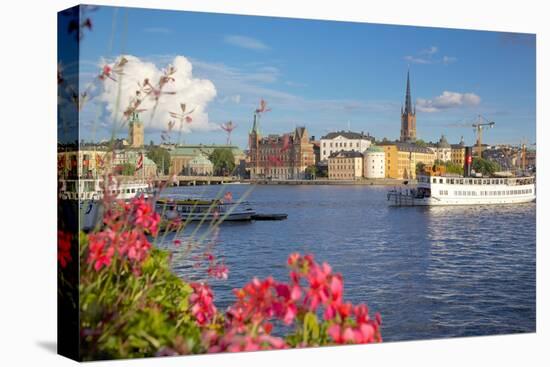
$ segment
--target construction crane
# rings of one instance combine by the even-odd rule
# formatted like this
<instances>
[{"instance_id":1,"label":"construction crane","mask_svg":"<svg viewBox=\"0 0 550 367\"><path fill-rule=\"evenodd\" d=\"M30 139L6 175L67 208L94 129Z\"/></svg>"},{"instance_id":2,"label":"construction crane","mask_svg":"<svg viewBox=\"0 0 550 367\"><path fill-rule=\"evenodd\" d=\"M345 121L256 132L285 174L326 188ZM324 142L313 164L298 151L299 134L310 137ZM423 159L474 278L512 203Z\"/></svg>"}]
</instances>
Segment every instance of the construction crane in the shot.
<instances>
[{"instance_id":1,"label":"construction crane","mask_svg":"<svg viewBox=\"0 0 550 367\"><path fill-rule=\"evenodd\" d=\"M472 124L472 126L477 136L477 142L479 158L481 159L482 157L482 147L481 149L483 130L485 129L492 128L496 125L494 121L490 121L484 118L480 115L478 115L478 119L477 122Z\"/></svg>"},{"instance_id":2,"label":"construction crane","mask_svg":"<svg viewBox=\"0 0 550 367\"><path fill-rule=\"evenodd\" d=\"M492 128L496 125L494 121L490 121L486 119L479 114L477 121L473 123L467 123L463 122L464 120L459 121L454 123L450 123L443 126L454 128L460 128L473 127L476 134L477 140L477 146L478 154L479 158L482 158L482 147L481 149L483 130L485 129Z\"/></svg>"}]
</instances>

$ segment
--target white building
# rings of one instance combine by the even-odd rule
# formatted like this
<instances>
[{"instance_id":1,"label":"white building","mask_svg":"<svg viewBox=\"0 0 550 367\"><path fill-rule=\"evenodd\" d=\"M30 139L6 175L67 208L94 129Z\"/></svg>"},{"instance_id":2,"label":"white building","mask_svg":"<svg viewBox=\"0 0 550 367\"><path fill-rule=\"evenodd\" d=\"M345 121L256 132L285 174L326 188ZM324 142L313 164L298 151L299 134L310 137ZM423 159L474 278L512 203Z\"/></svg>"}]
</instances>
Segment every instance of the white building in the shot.
<instances>
[{"instance_id":1,"label":"white building","mask_svg":"<svg viewBox=\"0 0 550 367\"><path fill-rule=\"evenodd\" d=\"M348 131L341 131L337 132L332 132L322 137L320 141L320 160L323 161L327 159L333 153L343 151L353 151L363 153L368 149L374 139L372 136L363 134L363 132L359 133Z\"/></svg>"},{"instance_id":2,"label":"white building","mask_svg":"<svg viewBox=\"0 0 550 367\"><path fill-rule=\"evenodd\" d=\"M432 146L428 147L435 153L436 159L443 162L452 161L452 150L451 145L447 142L446 138L443 134L440 139L437 143Z\"/></svg>"},{"instance_id":3,"label":"white building","mask_svg":"<svg viewBox=\"0 0 550 367\"><path fill-rule=\"evenodd\" d=\"M364 154L364 174L366 178L385 178L385 153L383 149L375 145L371 145Z\"/></svg>"}]
</instances>

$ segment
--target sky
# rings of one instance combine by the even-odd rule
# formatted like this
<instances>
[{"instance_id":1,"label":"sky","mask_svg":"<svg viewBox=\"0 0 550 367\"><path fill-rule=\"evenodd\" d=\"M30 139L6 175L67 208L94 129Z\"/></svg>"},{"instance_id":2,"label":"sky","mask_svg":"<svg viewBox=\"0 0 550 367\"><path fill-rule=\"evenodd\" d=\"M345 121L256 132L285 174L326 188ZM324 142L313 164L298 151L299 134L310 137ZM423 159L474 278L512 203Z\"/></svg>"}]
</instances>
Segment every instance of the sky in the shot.
<instances>
[{"instance_id":1,"label":"sky","mask_svg":"<svg viewBox=\"0 0 550 367\"><path fill-rule=\"evenodd\" d=\"M400 109L404 102L407 71L410 71L412 97L417 110L417 137L427 141L437 141L443 133L449 142L457 143L462 135L468 145L476 141L471 125L480 116L497 124L484 134L484 143L520 144L522 140L535 144L536 110L536 58L535 35L524 34L358 23L126 8L100 7L84 14L92 20L92 29L85 29L80 44L80 92L87 94L80 118L83 139L97 141L110 137L115 125L120 138L127 134L120 116L144 78L155 84L169 64L175 67L174 81L166 85L157 104L151 98L141 106L147 109L139 114L145 125L145 141L159 143L164 130L164 140L194 144L226 143L226 135L219 125L230 120L237 126L232 135L232 142L246 149L254 111L262 97L272 110L262 115L260 128L263 135L291 132L296 126L305 126L317 139L331 131L346 130L369 133L377 138L398 139L400 131ZM97 78L105 64L114 66L123 54L128 61L121 71L102 81ZM191 123L172 118L170 112L181 113L180 103L186 103L186 112L193 110ZM173 120L173 130L168 132L168 123Z\"/></svg>"}]
</instances>

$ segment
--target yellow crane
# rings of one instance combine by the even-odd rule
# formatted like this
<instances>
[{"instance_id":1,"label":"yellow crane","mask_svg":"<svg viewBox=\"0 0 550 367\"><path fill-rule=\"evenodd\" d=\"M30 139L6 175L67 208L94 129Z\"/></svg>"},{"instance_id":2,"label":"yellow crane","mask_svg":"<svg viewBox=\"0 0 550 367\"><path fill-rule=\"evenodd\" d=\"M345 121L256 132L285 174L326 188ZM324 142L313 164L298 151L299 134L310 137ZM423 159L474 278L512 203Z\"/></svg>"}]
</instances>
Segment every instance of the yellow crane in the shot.
<instances>
[{"instance_id":1,"label":"yellow crane","mask_svg":"<svg viewBox=\"0 0 550 367\"><path fill-rule=\"evenodd\" d=\"M477 140L478 154L479 158L482 158L482 147L481 149L483 130L486 129L492 128L496 125L494 121L490 121L484 118L480 115L478 115L478 119L477 122L472 124L472 126L477 135Z\"/></svg>"}]
</instances>

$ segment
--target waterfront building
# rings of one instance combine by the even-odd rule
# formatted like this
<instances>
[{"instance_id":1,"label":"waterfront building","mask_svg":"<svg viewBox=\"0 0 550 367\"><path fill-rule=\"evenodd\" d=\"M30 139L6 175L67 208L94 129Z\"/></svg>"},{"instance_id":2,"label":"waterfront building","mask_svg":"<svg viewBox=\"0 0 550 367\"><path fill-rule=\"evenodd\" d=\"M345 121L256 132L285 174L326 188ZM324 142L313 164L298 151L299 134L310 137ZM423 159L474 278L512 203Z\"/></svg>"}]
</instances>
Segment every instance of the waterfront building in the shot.
<instances>
[{"instance_id":1,"label":"waterfront building","mask_svg":"<svg viewBox=\"0 0 550 367\"><path fill-rule=\"evenodd\" d=\"M320 143L320 160L326 160L333 152L348 151L353 151L363 153L367 150L374 140L374 138L368 134L346 131L338 131L329 133L321 138Z\"/></svg>"},{"instance_id":2,"label":"waterfront building","mask_svg":"<svg viewBox=\"0 0 550 367\"><path fill-rule=\"evenodd\" d=\"M151 177L157 175L157 167L156 163L147 157L145 151L135 150L115 150L111 153L113 172L116 174L124 174L124 166L130 167L134 172L133 174L137 176Z\"/></svg>"},{"instance_id":3,"label":"waterfront building","mask_svg":"<svg viewBox=\"0 0 550 367\"><path fill-rule=\"evenodd\" d=\"M385 174L387 178L402 179L412 179L416 178L416 168L419 163L429 166L433 166L436 158L434 151L427 147L420 146L413 143L395 142L383 142L379 144L383 149L386 155L385 160Z\"/></svg>"},{"instance_id":4,"label":"waterfront building","mask_svg":"<svg viewBox=\"0 0 550 367\"><path fill-rule=\"evenodd\" d=\"M439 141L435 144L429 146L427 147L433 151L435 155L435 159L442 162L447 162L452 160L452 150L451 146L446 139L447 138L443 135L442 135Z\"/></svg>"},{"instance_id":5,"label":"waterfront building","mask_svg":"<svg viewBox=\"0 0 550 367\"><path fill-rule=\"evenodd\" d=\"M58 171L59 177L66 178L94 178L99 177L108 172L112 172L116 174L122 174L125 166L131 167L134 171L134 175L143 175L147 177L156 176L158 166L143 153L142 168L139 168L138 162L142 152L135 150L121 150L117 149L113 151L93 149L95 150L84 150L61 152L58 153ZM142 173L141 169L145 170Z\"/></svg>"},{"instance_id":6,"label":"waterfront building","mask_svg":"<svg viewBox=\"0 0 550 367\"><path fill-rule=\"evenodd\" d=\"M332 153L328 158L328 178L331 180L351 180L360 179L363 175L363 154L357 151L347 151L341 150L341 151Z\"/></svg>"},{"instance_id":7,"label":"waterfront building","mask_svg":"<svg viewBox=\"0 0 550 367\"><path fill-rule=\"evenodd\" d=\"M417 134L416 131L416 108L413 109L412 102L410 87L410 83L409 72L407 72L407 79L405 101L405 107L401 109L401 121L400 142L415 142Z\"/></svg>"},{"instance_id":8,"label":"waterfront building","mask_svg":"<svg viewBox=\"0 0 550 367\"><path fill-rule=\"evenodd\" d=\"M264 137L261 135L259 123L260 114L255 112L253 126L249 136L249 145L248 168L251 179L265 178L285 180L286 179L305 179L307 167L315 164L315 159L313 145L309 138L306 127L298 127L292 132L281 135L272 134Z\"/></svg>"},{"instance_id":9,"label":"waterfront building","mask_svg":"<svg viewBox=\"0 0 550 367\"><path fill-rule=\"evenodd\" d=\"M143 123L139 120L139 116L137 112L134 112L131 116L129 122L129 128L128 143L131 148L143 148L144 144L144 128Z\"/></svg>"},{"instance_id":10,"label":"waterfront building","mask_svg":"<svg viewBox=\"0 0 550 367\"><path fill-rule=\"evenodd\" d=\"M169 150L170 158L170 174L182 175L185 174L185 169L187 165L191 160L200 155L208 158L216 148L226 148L231 150L235 159L235 165L240 166L241 162L246 158L245 154L238 146L232 145L218 145L214 144L208 145L199 144L197 145L185 145L171 146Z\"/></svg>"},{"instance_id":11,"label":"waterfront building","mask_svg":"<svg viewBox=\"0 0 550 367\"><path fill-rule=\"evenodd\" d=\"M364 154L364 176L367 178L385 178L385 157L386 155L383 148L379 147L380 146L371 145Z\"/></svg>"},{"instance_id":12,"label":"waterfront building","mask_svg":"<svg viewBox=\"0 0 550 367\"><path fill-rule=\"evenodd\" d=\"M214 167L212 162L208 158L201 154L199 154L189 161L186 166L184 171L185 175L192 176L203 176L212 175Z\"/></svg>"},{"instance_id":13,"label":"waterfront building","mask_svg":"<svg viewBox=\"0 0 550 367\"><path fill-rule=\"evenodd\" d=\"M451 161L452 163L460 166L464 166L465 145L463 137L461 137L460 143L456 144L451 144Z\"/></svg>"}]
</instances>

